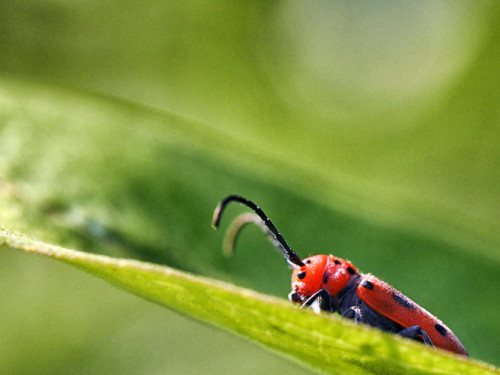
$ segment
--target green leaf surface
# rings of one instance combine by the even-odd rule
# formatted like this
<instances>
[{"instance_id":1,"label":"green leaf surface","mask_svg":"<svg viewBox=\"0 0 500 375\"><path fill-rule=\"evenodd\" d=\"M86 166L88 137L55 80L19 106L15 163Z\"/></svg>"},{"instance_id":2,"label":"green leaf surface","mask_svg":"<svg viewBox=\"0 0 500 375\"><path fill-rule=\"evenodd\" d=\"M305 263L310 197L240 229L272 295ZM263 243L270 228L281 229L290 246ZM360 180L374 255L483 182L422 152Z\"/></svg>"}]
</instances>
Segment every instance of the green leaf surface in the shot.
<instances>
[{"instance_id":1,"label":"green leaf surface","mask_svg":"<svg viewBox=\"0 0 500 375\"><path fill-rule=\"evenodd\" d=\"M499 127L500 79L500 5L499 1L413 2L350 2L188 1L128 2L18 0L0 2L0 223L45 242L96 253L160 263L281 297L290 292L289 272L258 230L250 227L240 238L237 254L229 260L221 255L222 233L213 233L208 225L214 205L228 193L237 193L252 199L264 208L300 256L329 252L350 260L362 271L376 274L440 318L456 333L474 358L500 365L500 222ZM73 269L15 252L1 253L0 372L12 375L98 374L189 373L301 373L293 365L243 341L117 291L82 275L75 283ZM230 206L222 228L241 208ZM197 358L186 366L186 356Z\"/></svg>"},{"instance_id":2,"label":"green leaf surface","mask_svg":"<svg viewBox=\"0 0 500 375\"><path fill-rule=\"evenodd\" d=\"M390 221L373 221L357 210L349 214L333 207L344 202L333 189L324 200L328 185L321 186L312 175L295 170L295 161L291 158L278 164L266 155L259 155L197 122L167 113L155 111L130 103L41 84L3 78L0 87L1 152L0 157L0 221L43 241L110 255L135 258L161 263L202 275L225 280L269 294L284 296L289 292L289 272L259 231L246 231L240 242L237 256L227 260L221 254L221 235L212 232L209 225L213 209L218 200L229 193L239 193L257 201L273 219L288 241L301 256L329 252L352 261L361 270L373 273L388 282L442 319L460 338L473 357L495 363L498 359L498 341L500 325L499 307L496 288L500 275L495 257L484 253L481 245L460 244L422 235L421 226L393 226ZM226 215L235 213L236 208L230 207ZM311 198L311 192L323 191Z\"/></svg>"},{"instance_id":3,"label":"green leaf surface","mask_svg":"<svg viewBox=\"0 0 500 375\"><path fill-rule=\"evenodd\" d=\"M389 335L367 327L348 323L335 317L324 315L320 316L291 307L287 302L228 284L178 271L172 268L130 260L90 254L33 241L2 228L0 232L0 245L53 258L77 267L142 297L195 318L218 326L256 341L295 360L327 373L362 374L490 374L499 373L496 369L471 360L458 357Z\"/></svg>"}]
</instances>

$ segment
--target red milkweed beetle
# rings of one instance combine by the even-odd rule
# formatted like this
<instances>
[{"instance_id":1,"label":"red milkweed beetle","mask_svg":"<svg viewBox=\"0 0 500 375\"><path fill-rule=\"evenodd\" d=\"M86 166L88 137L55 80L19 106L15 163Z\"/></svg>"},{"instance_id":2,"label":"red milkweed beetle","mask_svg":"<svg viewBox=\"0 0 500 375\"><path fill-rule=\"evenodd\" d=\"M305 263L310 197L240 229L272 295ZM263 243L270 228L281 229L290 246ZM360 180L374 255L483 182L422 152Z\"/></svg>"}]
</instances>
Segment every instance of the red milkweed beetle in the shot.
<instances>
[{"instance_id":1,"label":"red milkweed beetle","mask_svg":"<svg viewBox=\"0 0 500 375\"><path fill-rule=\"evenodd\" d=\"M217 230L224 209L231 202L238 202L252 209L255 213L242 215L235 220L228 230L225 245L226 252L231 249L241 228L248 223L256 223L267 233L274 244L293 268L292 279L292 290L289 295L290 301L302 304L300 308L309 307L316 301L322 311L338 312L341 316L352 319L356 322L367 324L380 329L461 355L468 356L467 351L452 331L437 318L391 286L370 274L362 274L348 261L329 255L315 255L302 260L290 247L263 210L252 201L237 195L230 195L220 202L214 211L213 225Z\"/></svg>"}]
</instances>

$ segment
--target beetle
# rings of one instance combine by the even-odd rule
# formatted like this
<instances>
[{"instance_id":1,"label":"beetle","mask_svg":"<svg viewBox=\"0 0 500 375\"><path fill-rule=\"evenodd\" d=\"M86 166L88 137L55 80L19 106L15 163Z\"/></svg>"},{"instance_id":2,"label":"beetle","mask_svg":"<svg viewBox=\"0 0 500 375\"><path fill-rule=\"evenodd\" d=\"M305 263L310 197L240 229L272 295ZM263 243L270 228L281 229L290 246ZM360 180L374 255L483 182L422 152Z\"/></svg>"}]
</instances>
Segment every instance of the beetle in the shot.
<instances>
[{"instance_id":1,"label":"beetle","mask_svg":"<svg viewBox=\"0 0 500 375\"><path fill-rule=\"evenodd\" d=\"M257 224L266 232L273 243L293 268L292 277L292 290L289 295L290 301L301 304L301 308L316 307L321 311L332 313L337 312L342 316L353 320L357 323L363 323L383 330L464 356L468 356L467 351L453 332L440 320L390 285L370 274L360 273L349 261L330 255L314 255L303 260L291 248L264 211L252 201L238 195L229 195L219 203L214 212L213 227L217 229L226 206L232 202L238 202L250 208L253 212L241 215L232 223L228 229L224 246L226 253L230 252L242 227L249 223Z\"/></svg>"}]
</instances>

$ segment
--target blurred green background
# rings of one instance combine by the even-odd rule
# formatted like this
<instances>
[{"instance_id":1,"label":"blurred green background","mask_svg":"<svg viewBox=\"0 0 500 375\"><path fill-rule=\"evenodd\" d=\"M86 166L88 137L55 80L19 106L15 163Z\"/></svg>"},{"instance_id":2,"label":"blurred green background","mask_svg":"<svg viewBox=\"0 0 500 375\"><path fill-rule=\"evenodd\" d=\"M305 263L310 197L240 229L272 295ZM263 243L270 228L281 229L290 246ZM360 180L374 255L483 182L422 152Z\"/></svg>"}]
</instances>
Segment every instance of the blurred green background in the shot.
<instances>
[{"instance_id":1,"label":"blurred green background","mask_svg":"<svg viewBox=\"0 0 500 375\"><path fill-rule=\"evenodd\" d=\"M374 273L428 309L450 326L475 358L500 365L500 225L500 174L498 164L500 153L500 7L497 2L373 2L223 1L201 2L22 1L0 1L0 223L34 238L83 250L158 262L286 298L291 273L257 228L245 230L235 257L228 259L221 255L222 234L210 230L213 206L228 193L239 193L260 203L298 254L331 253L351 260L361 271ZM64 265L4 249L0 253L0 374L57 374L278 373L305 373L303 369L248 342L143 301ZM230 207L222 227L242 209Z\"/></svg>"}]
</instances>

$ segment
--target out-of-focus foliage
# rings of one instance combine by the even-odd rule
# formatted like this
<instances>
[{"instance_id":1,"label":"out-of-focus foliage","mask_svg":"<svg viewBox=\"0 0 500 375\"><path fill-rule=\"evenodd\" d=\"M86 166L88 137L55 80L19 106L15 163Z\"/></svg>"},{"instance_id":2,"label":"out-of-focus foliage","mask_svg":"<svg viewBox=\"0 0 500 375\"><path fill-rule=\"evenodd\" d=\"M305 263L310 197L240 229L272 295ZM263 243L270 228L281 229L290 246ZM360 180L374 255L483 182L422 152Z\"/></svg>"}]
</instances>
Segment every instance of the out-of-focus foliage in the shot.
<instances>
[{"instance_id":1,"label":"out-of-focus foliage","mask_svg":"<svg viewBox=\"0 0 500 375\"><path fill-rule=\"evenodd\" d=\"M440 317L456 332L474 357L498 364L500 328L497 286L500 281L499 175L500 13L497 2L387 2L383 3L213 2L102 3L89 1L78 3L60 0L40 3L33 1L0 2L0 222L50 242L166 263L176 267L232 281L283 297L288 291L289 272L258 231L246 231L235 258L225 260L220 253L221 236L209 230L212 207L227 193L240 193L261 203L300 255L329 251L353 261L360 269L383 278ZM3 302L0 313L7 315L0 353L18 353L0 359L7 373L38 373L33 348L60 344L99 366L91 342L106 340L87 330L85 343L72 341L74 334L63 329L56 340L44 330L22 330L37 319L24 311L51 311L58 298L40 300L51 304L26 307L49 280L35 278L43 263L29 275L33 280ZM161 369L160 351L169 354L174 348L157 348L142 356ZM131 319L111 314L102 318L127 326ZM224 363L229 345L221 339L220 363ZM23 263L15 257L13 278L24 270ZM189 352L195 343L185 338L177 342ZM66 373L67 368L47 365L48 373ZM96 373L104 370L82 366L79 373ZM10 344L22 332L27 332L17 346ZM94 91L93 97L67 88ZM72 301L70 310L79 310L78 301ZM108 100L105 96L118 97L126 101ZM84 295L98 292L85 289Z\"/></svg>"}]
</instances>

